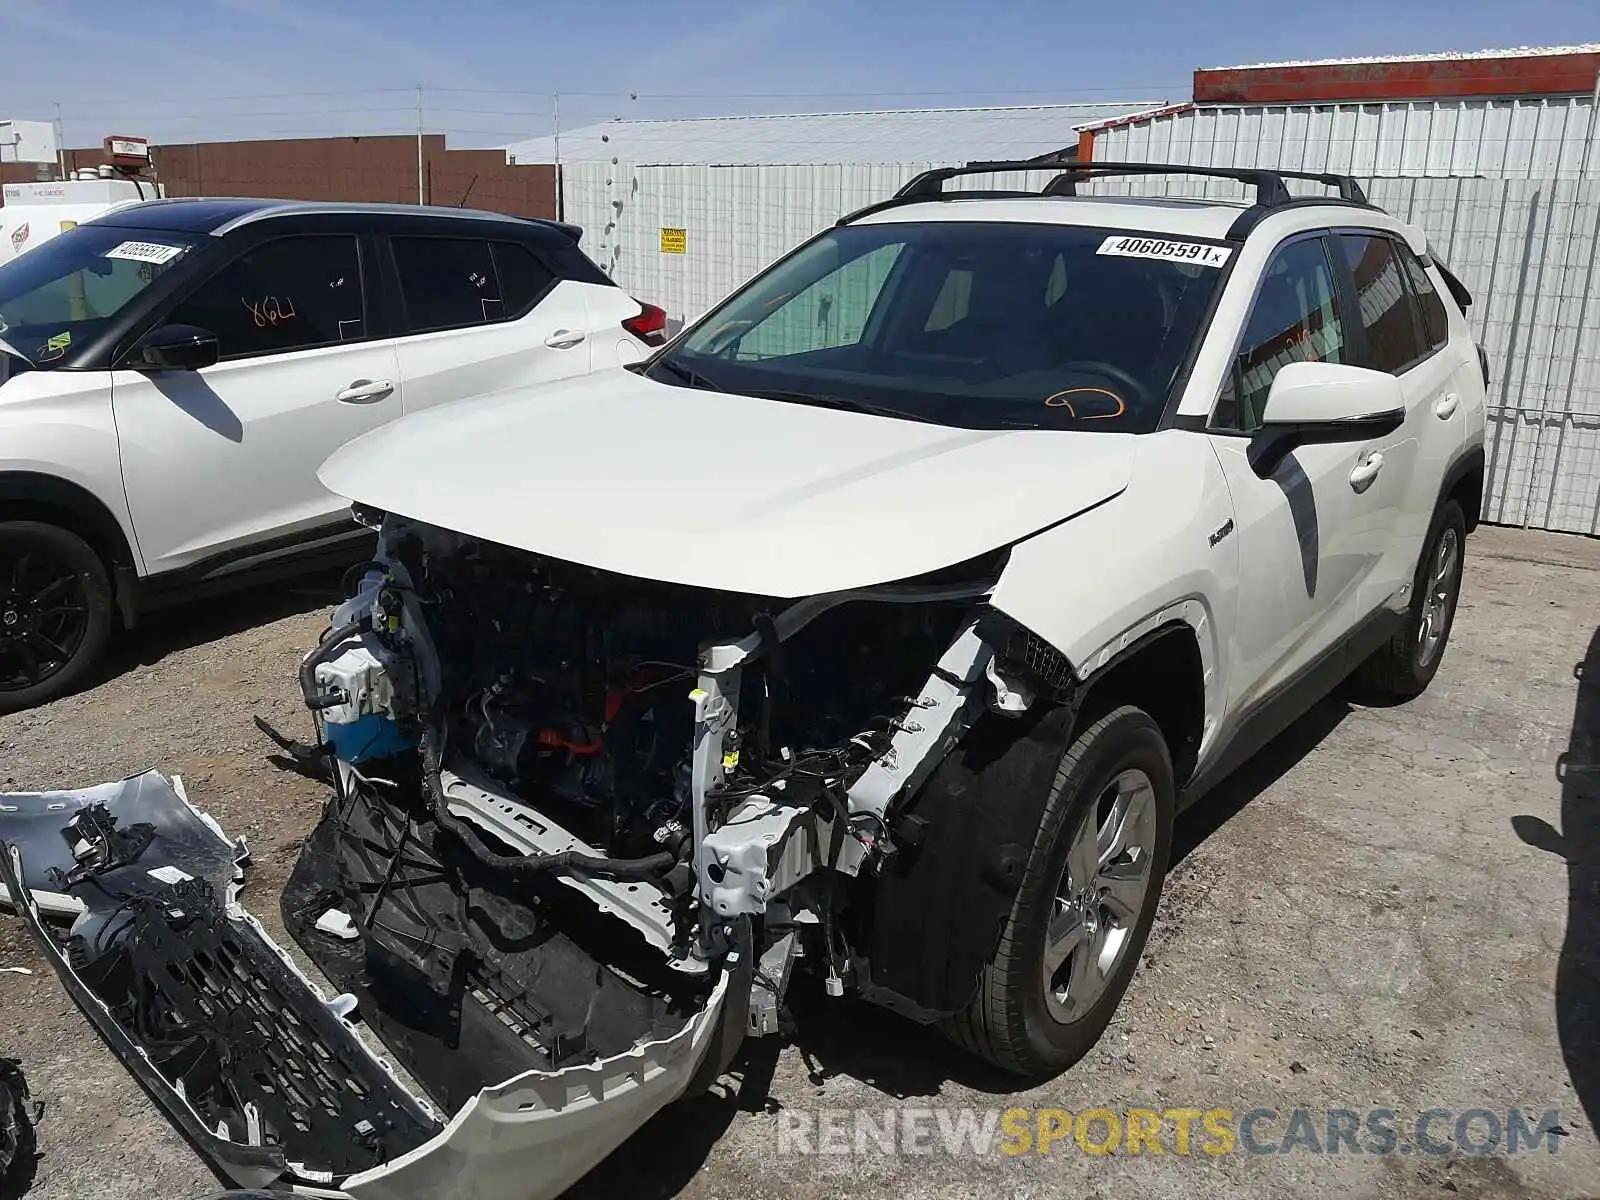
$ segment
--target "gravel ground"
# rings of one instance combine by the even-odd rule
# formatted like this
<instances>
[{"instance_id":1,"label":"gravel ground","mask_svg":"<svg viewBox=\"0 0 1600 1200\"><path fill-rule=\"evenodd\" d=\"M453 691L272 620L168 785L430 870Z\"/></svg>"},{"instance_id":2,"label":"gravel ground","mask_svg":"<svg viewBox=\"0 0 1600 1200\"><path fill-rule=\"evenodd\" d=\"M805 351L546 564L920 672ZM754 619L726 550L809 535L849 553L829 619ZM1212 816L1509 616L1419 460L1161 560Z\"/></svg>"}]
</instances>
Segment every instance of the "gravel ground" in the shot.
<instances>
[{"instance_id":1,"label":"gravel ground","mask_svg":"<svg viewBox=\"0 0 1600 1200\"><path fill-rule=\"evenodd\" d=\"M1018 1087L891 1015L799 989L795 1040L756 1043L713 1095L665 1111L578 1188L583 1195L916 1197L977 1194L1103 1196L1577 1197L1600 1194L1600 832L1600 542L1484 529L1474 536L1454 640L1432 689L1415 703L1385 710L1328 699L1180 824L1181 851L1144 966L1101 1046L1075 1069L1041 1087ZM326 622L325 593L282 589L169 615L131 641L99 687L38 711L0 719L0 782L13 791L104 781L152 766L184 775L193 799L251 842L256 864L243 899L276 931L276 895L321 805L319 787L269 766L252 715L302 730L292 668ZM1068 1136L1046 1153L884 1154L869 1140L858 1154L797 1154L839 1120L850 1143L857 1112L916 1121L916 1109L983 1115L1011 1108L1082 1110L1133 1107L1280 1111L1256 1136L1270 1146L1284 1139L1291 1108L1319 1110L1393 1108L1403 1145L1420 1110L1450 1109L1432 1132L1446 1138L1462 1110L1559 1109L1555 1152L1463 1154L1176 1153L1169 1122L1162 1153L1088 1155ZM0 966L32 967L33 976L0 972L0 1053L20 1057L46 1107L30 1196L43 1200L174 1200L206 1191L211 1179L86 1026L12 920L0 920Z\"/></svg>"}]
</instances>

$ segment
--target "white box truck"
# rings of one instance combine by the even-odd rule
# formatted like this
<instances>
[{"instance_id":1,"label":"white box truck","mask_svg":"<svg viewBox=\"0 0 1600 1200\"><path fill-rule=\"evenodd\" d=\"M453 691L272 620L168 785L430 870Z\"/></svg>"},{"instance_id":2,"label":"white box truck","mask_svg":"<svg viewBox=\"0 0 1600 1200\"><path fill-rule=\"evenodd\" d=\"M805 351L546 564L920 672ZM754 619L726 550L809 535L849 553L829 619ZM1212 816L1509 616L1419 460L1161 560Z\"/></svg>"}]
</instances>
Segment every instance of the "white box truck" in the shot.
<instances>
[{"instance_id":1,"label":"white box truck","mask_svg":"<svg viewBox=\"0 0 1600 1200\"><path fill-rule=\"evenodd\" d=\"M0 266L80 223L144 200L159 198L163 194L158 184L114 176L110 177L85 169L77 178L35 183L5 184L0 192Z\"/></svg>"}]
</instances>

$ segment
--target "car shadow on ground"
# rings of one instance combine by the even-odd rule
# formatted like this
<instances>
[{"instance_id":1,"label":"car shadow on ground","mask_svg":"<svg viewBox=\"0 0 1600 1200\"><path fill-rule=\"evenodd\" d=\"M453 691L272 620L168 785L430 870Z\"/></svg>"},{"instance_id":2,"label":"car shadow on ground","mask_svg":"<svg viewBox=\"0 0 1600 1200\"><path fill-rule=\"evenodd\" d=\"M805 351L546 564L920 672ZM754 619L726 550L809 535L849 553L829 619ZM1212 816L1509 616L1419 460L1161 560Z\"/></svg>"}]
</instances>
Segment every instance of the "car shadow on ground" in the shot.
<instances>
[{"instance_id":1,"label":"car shadow on ground","mask_svg":"<svg viewBox=\"0 0 1600 1200\"><path fill-rule=\"evenodd\" d=\"M746 1042L728 1075L706 1096L668 1106L568 1192L567 1200L597 1200L619 1194L648 1199L673 1197L688 1185L740 1113L777 1112L781 1106L768 1093L781 1053L791 1046L819 1091L831 1077L840 1077L867 1084L891 1100L939 1096L947 1083L999 1097L1034 1087L1038 1083L1003 1072L956 1048L935 1030L912 1023L872 1004L825 998L817 980L798 976L790 988L790 1007L796 1026L791 1042L770 1037ZM1352 706L1335 696L1319 703L1178 819L1172 860L1175 866L1304 758L1350 714Z\"/></svg>"},{"instance_id":2,"label":"car shadow on ground","mask_svg":"<svg viewBox=\"0 0 1600 1200\"><path fill-rule=\"evenodd\" d=\"M132 630L118 630L100 667L86 679L81 690L90 690L141 666L155 665L170 655L305 612L330 610L344 596L341 588L342 570L326 570L313 574L256 585L248 589L161 609L143 616Z\"/></svg>"},{"instance_id":3,"label":"car shadow on ground","mask_svg":"<svg viewBox=\"0 0 1600 1200\"><path fill-rule=\"evenodd\" d=\"M1567 751L1558 758L1557 773L1562 785L1560 830L1529 814L1512 817L1514 831L1528 846L1561 856L1568 866L1569 892L1565 938L1556 973L1556 1011L1558 1035L1571 1082L1592 1129L1600 1128L1600 632L1597 628L1583 660L1573 668L1578 685L1572 729Z\"/></svg>"},{"instance_id":4,"label":"car shadow on ground","mask_svg":"<svg viewBox=\"0 0 1600 1200\"><path fill-rule=\"evenodd\" d=\"M1175 828L1170 871L1184 862L1190 854L1307 756L1355 710L1343 697L1353 693L1349 683L1321 700L1180 816Z\"/></svg>"}]
</instances>

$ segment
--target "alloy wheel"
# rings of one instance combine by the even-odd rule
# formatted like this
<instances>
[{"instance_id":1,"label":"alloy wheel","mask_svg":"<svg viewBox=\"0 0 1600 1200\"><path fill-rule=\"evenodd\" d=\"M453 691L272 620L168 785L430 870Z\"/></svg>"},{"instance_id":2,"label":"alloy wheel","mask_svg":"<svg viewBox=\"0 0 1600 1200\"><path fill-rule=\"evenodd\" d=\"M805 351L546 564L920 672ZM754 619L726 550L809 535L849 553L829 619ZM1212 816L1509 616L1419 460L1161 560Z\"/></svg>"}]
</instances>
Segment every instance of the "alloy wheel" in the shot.
<instances>
[{"instance_id":1,"label":"alloy wheel","mask_svg":"<svg viewBox=\"0 0 1600 1200\"><path fill-rule=\"evenodd\" d=\"M1456 602L1457 588L1456 578L1460 560L1460 542L1455 528L1446 528L1443 532L1429 570L1418 633L1418 661L1420 667L1427 668L1441 651Z\"/></svg>"},{"instance_id":2,"label":"alloy wheel","mask_svg":"<svg viewBox=\"0 0 1600 1200\"><path fill-rule=\"evenodd\" d=\"M1141 770L1129 769L1117 774L1088 809L1073 836L1046 934L1043 962L1043 982L1047 1009L1055 1020L1066 1024L1079 1019L1097 1003L1122 961L1151 887L1157 829L1155 792L1150 778Z\"/></svg>"},{"instance_id":3,"label":"alloy wheel","mask_svg":"<svg viewBox=\"0 0 1600 1200\"><path fill-rule=\"evenodd\" d=\"M0 557L0 692L30 689L64 669L81 646L89 626L89 596L85 579L68 565L32 547Z\"/></svg>"}]
</instances>

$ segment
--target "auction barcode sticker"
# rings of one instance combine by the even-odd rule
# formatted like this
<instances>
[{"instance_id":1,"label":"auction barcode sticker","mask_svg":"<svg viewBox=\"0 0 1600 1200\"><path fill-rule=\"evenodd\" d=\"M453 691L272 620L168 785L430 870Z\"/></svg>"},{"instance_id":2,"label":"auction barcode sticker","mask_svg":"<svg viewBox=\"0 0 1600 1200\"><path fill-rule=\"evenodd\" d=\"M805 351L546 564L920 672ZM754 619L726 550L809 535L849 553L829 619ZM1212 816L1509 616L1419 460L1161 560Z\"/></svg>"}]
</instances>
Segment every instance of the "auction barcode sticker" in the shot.
<instances>
[{"instance_id":1,"label":"auction barcode sticker","mask_svg":"<svg viewBox=\"0 0 1600 1200\"><path fill-rule=\"evenodd\" d=\"M104 252L104 257L111 259L120 259L157 264L167 263L182 253L186 247L143 241L125 241Z\"/></svg>"},{"instance_id":2,"label":"auction barcode sticker","mask_svg":"<svg viewBox=\"0 0 1600 1200\"><path fill-rule=\"evenodd\" d=\"M1220 268L1229 260L1233 249L1208 244L1155 239L1134 236L1114 235L1106 238L1097 251L1097 254L1163 260Z\"/></svg>"}]
</instances>

